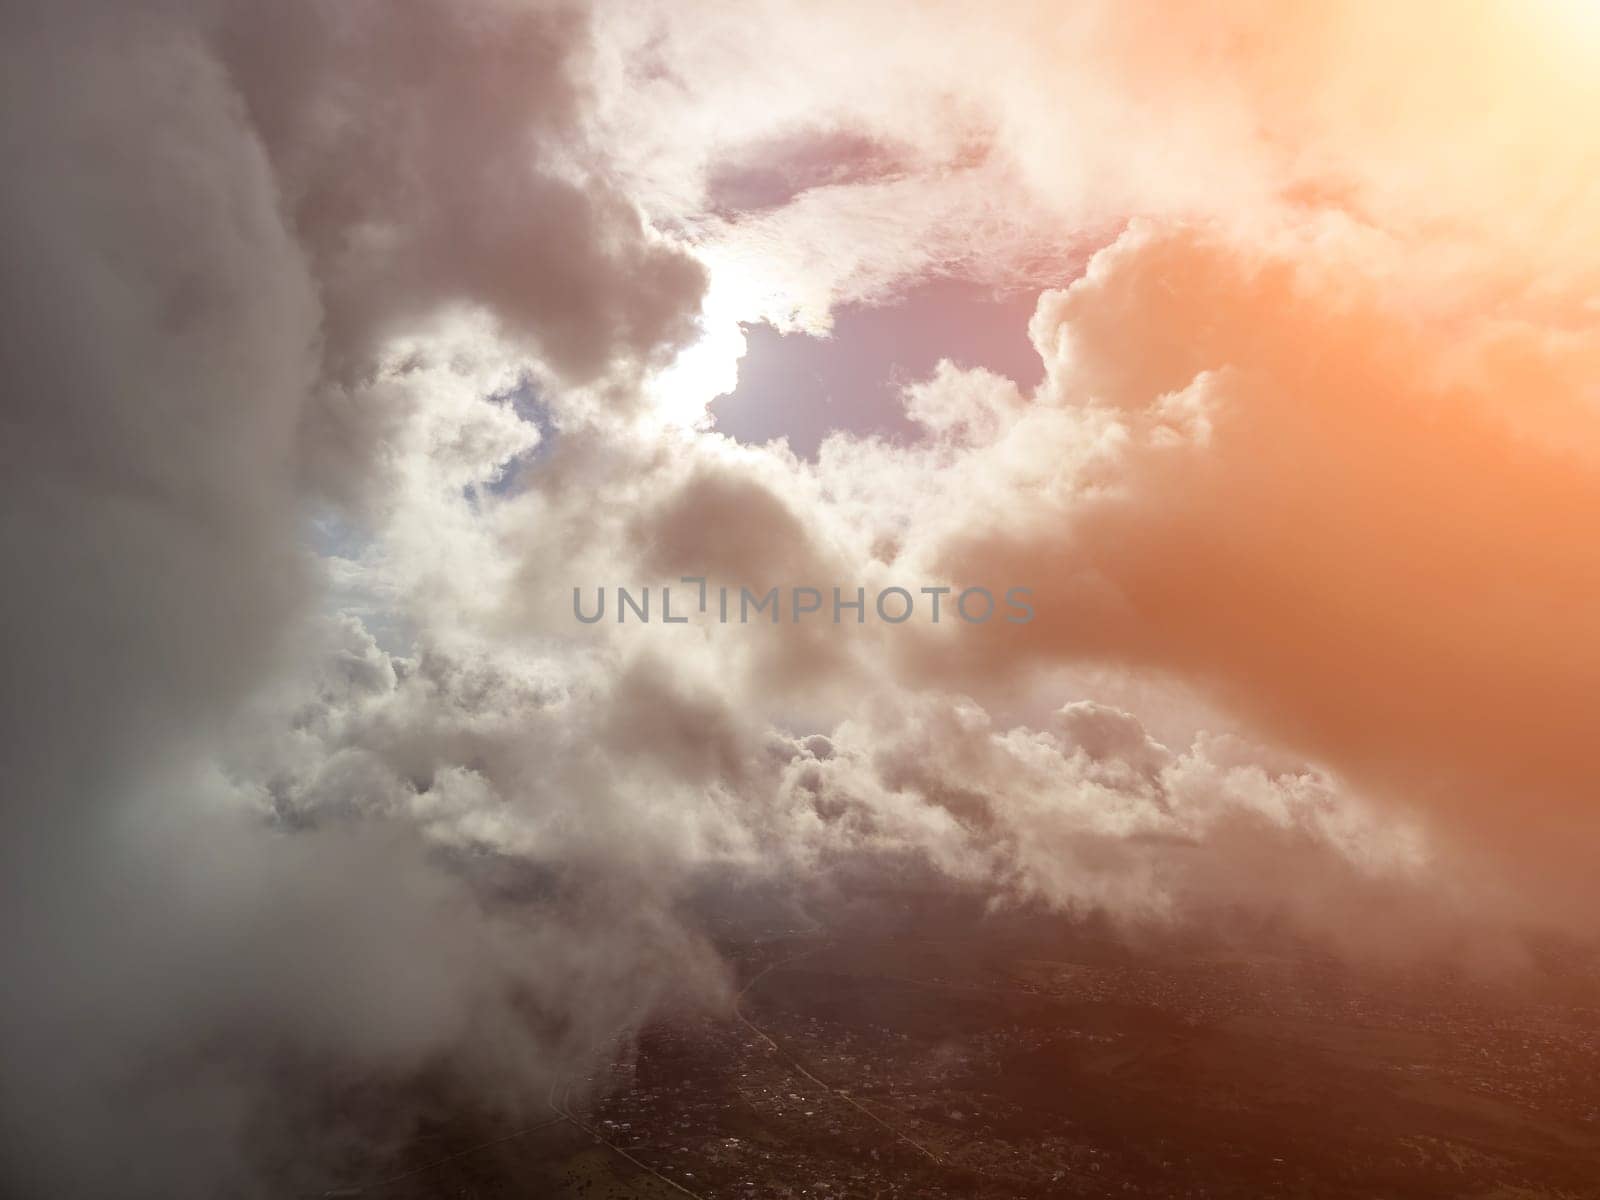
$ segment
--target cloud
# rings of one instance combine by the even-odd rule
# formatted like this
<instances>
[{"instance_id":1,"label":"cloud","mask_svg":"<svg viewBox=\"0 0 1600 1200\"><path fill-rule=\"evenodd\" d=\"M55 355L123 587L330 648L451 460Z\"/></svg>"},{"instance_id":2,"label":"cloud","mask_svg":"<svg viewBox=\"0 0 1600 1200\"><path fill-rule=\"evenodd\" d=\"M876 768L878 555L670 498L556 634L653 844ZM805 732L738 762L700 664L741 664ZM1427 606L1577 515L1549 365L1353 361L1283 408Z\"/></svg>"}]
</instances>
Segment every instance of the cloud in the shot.
<instances>
[{"instance_id":1,"label":"cloud","mask_svg":"<svg viewBox=\"0 0 1600 1200\"><path fill-rule=\"evenodd\" d=\"M1308 246L1260 249L1201 229L1137 226L1098 256L1080 281L1043 297L1032 327L1050 372L1038 404L1114 424L1119 433L1093 463L1039 494L1033 473L1000 456L988 463L1015 487L1010 504L976 514L940 548L950 572L1033 579L1046 612L1027 651L1118 660L1199 681L1257 725L1426 811L1469 847L1511 867L1522 886L1576 915L1586 902L1585 869L1575 851L1596 828L1586 796L1582 703L1599 670L1584 625L1596 599L1595 555L1575 515L1600 502L1585 430L1594 420L1581 396L1545 389L1579 377L1596 350L1589 336L1550 339L1537 358L1500 355L1502 321L1448 319L1402 306L1367 268L1360 239L1329 230ZM1557 444L1537 426L1540 407L1566 412L1572 439Z\"/></svg>"},{"instance_id":2,"label":"cloud","mask_svg":"<svg viewBox=\"0 0 1600 1200\"><path fill-rule=\"evenodd\" d=\"M373 342L397 325L453 301L486 307L512 338L528 338L539 355L567 377L589 379L627 359L647 359L687 340L704 278L699 264L648 233L630 202L585 167L581 119L587 32L583 9L561 3L489 3L466 15L438 2L408 4L397 16L381 4L335 5L301 0L268 13L248 6L229 12L219 28L219 51L271 158L292 225L311 257L328 305L327 352L335 366L360 370Z\"/></svg>"},{"instance_id":3,"label":"cloud","mask_svg":"<svg viewBox=\"0 0 1600 1200\"><path fill-rule=\"evenodd\" d=\"M588 21L580 5L494 1L465 14L444 3L409 3L396 15L389 6L298 0L270 11L230 4L216 22L215 47L273 166L275 186L323 301L321 380L302 424L305 477L341 503L360 501L352 488L400 421L392 395L371 390L373 366L389 342L437 319L441 310L468 308L488 315L491 332L519 348L539 371L567 383L631 380L691 340L706 273L697 261L645 226L636 208L595 166L583 133ZM637 389L624 385L608 392L611 403L624 403Z\"/></svg>"},{"instance_id":4,"label":"cloud","mask_svg":"<svg viewBox=\"0 0 1600 1200\"><path fill-rule=\"evenodd\" d=\"M586 905L613 935L601 943L564 924L516 930L403 825L353 822L286 837L281 819L264 822L215 766L241 705L317 656L318 571L306 535L331 501L357 522L447 511L438 496L530 449L539 435L508 409L461 395L459 379L499 377L511 345L523 350L515 374L590 382L632 376L690 334L703 271L646 228L631 205L585 170L571 67L582 59L581 12L507 5L463 16L445 5L291 5L267 14L231 5L164 5L137 14L114 5L71 3L4 15L6 194L4 201L5 557L17 568L3 605L9 645L5 748L13 832L3 851L4 927L14 969L0 1013L8 1184L27 1191L174 1195L253 1187L289 1101L315 1093L313 1062L337 1060L396 1083L439 1059L482 1066L497 1038L521 1039L519 1088L566 1038L593 1035L557 997L595 988L619 999L596 1020L626 1015L619 970L717 982L694 938L645 902ZM327 762L317 772L328 809L377 806L382 780L353 763ZM451 343L472 363L424 400L404 383ZM531 946L539 975L515 966ZM286 1063L309 1065L287 1086Z\"/></svg>"}]
</instances>

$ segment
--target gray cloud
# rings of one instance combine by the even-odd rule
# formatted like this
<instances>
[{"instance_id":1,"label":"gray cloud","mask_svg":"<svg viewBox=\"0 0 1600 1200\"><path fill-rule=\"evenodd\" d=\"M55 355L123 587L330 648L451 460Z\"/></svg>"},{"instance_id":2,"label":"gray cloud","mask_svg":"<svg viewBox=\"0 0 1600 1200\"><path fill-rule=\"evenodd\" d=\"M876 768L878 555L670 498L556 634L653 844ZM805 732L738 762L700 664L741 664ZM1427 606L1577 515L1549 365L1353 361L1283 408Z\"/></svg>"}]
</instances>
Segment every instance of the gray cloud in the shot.
<instances>
[{"instance_id":1,"label":"gray cloud","mask_svg":"<svg viewBox=\"0 0 1600 1200\"><path fill-rule=\"evenodd\" d=\"M7 1185L38 1194L200 1195L250 1187L297 1091L283 1091L284 1063L337 1061L394 1081L434 1061L538 1063L569 1035L575 991L647 998L621 979L643 964L645 980L703 974L695 946L650 904L589 899L581 913L609 937L578 936L569 925L519 926L400 823L320 821L292 836L284 814L259 814L211 765L239 703L305 655L318 573L305 545L311 491L373 512L372 490L415 423L414 395L371 387L386 343L454 308L478 308L556 378L632 374L690 332L702 274L692 260L653 239L621 196L581 169L580 92L569 72L585 38L581 12L507 5L464 14L444 4L243 6L66 4L4 11L3 229L4 505L0 541L13 581L3 598L8 670L4 717L9 825L0 859L10 983L0 1013ZM374 804L380 782L334 760L321 766L322 810ZM348 689L375 686L347 656ZM530 444L501 425L490 446ZM515 1003L556 1023L511 1019Z\"/></svg>"}]
</instances>

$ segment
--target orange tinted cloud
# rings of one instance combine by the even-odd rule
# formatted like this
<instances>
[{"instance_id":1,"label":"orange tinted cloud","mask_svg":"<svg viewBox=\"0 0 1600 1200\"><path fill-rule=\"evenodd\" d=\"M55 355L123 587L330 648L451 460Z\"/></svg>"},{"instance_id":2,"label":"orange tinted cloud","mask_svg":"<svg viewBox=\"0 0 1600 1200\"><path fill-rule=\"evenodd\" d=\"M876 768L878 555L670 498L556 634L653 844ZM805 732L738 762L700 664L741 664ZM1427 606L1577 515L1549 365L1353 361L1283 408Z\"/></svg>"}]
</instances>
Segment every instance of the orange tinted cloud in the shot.
<instances>
[{"instance_id":1,"label":"orange tinted cloud","mask_svg":"<svg viewBox=\"0 0 1600 1200\"><path fill-rule=\"evenodd\" d=\"M1600 362L1593 334L1545 341L1537 355L1509 348L1500 321L1419 318L1330 243L1263 251L1195 230L1134 229L1099 257L1083 280L1042 300L1033 328L1051 371L1043 403L1114 415L1127 435L1070 493L1017 495L1005 521L979 521L944 545L953 571L1032 578L1041 593L1041 626L1025 651L1135 663L1199 681L1265 728L1431 811L1443 828L1482 850L1508 855L1522 876L1571 904L1588 897L1586 854L1597 828L1590 729L1600 661L1593 620L1600 609L1600 479L1592 453L1600 414L1569 388ZM1564 412L1568 440L1525 412Z\"/></svg>"}]
</instances>

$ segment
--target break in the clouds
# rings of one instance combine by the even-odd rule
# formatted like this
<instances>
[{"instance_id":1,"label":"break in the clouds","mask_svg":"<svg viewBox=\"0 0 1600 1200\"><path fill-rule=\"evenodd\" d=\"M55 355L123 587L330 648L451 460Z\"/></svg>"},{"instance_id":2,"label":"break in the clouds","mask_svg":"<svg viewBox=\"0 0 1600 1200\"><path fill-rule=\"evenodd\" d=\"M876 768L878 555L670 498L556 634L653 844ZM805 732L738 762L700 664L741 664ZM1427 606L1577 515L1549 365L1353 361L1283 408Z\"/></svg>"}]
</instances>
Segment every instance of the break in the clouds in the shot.
<instances>
[{"instance_id":1,"label":"break in the clouds","mask_svg":"<svg viewBox=\"0 0 1600 1200\"><path fill-rule=\"evenodd\" d=\"M1257 911L1355 953L1505 951L1518 928L1579 925L1594 903L1587 700L1600 676L1590 625L1600 584L1594 147L1569 118L1593 107L1600 28L1576 3L1482 6L1443 25L1425 10L1228 4L1175 16L1108 4L1008 6L980 23L953 5L218 3L7 5L4 10L3 288L7 834L0 855L10 979L0 1010L6 1183L35 1194L210 1195L309 1185L349 1132L308 1097L430 1076L486 1104L532 1108L551 1069L664 1000L722 1003L727 981L708 934L707 890L759 883L800 906L868 879L929 879L1003 903L1103 912L1126 927ZM675 583L684 574L747 586L1031 586L1040 617L1026 626L578 626L572 587ZM778 333L836 352L860 313L962 292L1040 298L990 350L981 329L910 355L844 346L898 392L897 412L829 420L805 385L750 387ZM1040 366L1007 370L1026 334Z\"/></svg>"}]
</instances>

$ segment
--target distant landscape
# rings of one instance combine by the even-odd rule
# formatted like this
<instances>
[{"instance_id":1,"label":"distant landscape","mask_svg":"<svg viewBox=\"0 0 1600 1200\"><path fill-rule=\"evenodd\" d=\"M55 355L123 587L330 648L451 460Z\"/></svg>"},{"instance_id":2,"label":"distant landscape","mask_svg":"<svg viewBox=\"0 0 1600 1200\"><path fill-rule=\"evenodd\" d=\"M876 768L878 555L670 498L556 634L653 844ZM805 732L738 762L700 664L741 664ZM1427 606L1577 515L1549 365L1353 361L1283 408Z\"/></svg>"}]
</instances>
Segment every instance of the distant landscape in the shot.
<instances>
[{"instance_id":1,"label":"distant landscape","mask_svg":"<svg viewBox=\"0 0 1600 1200\"><path fill-rule=\"evenodd\" d=\"M940 911L933 920L908 903L900 920L813 931L774 931L727 946L743 987L731 1011L665 1018L575 1064L550 1090L547 1110L519 1130L443 1112L364 1178L353 1162L342 1194L390 1197L804 1197L808 1200L1033 1196L1574 1198L1600 1196L1600 958L1572 947L1554 948L1512 987L1459 969L1354 965L1258 930L1251 947L1188 934L1130 940L1090 921Z\"/></svg>"}]
</instances>

